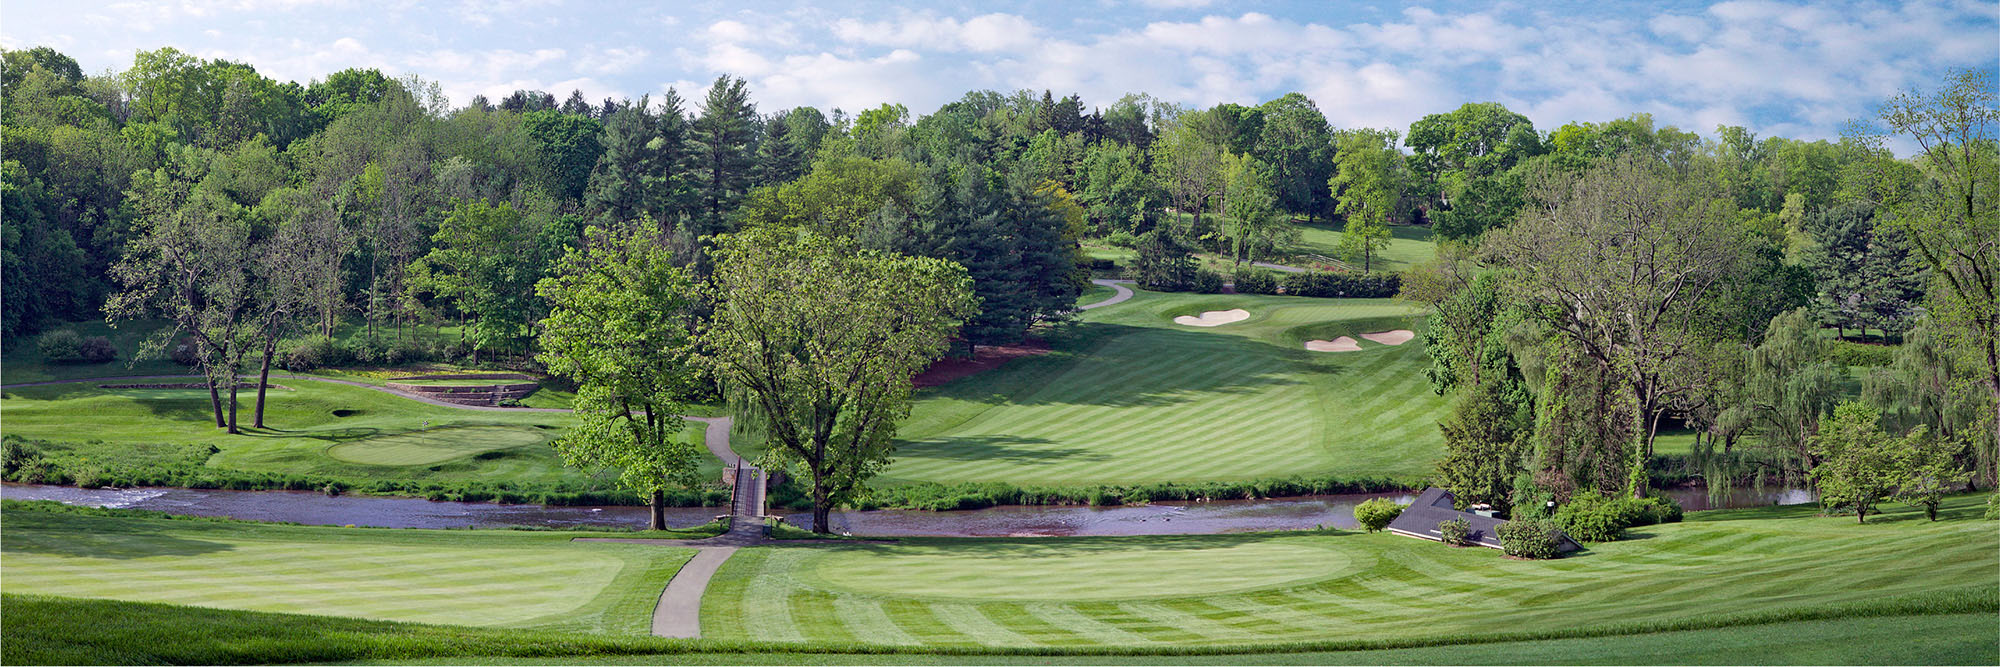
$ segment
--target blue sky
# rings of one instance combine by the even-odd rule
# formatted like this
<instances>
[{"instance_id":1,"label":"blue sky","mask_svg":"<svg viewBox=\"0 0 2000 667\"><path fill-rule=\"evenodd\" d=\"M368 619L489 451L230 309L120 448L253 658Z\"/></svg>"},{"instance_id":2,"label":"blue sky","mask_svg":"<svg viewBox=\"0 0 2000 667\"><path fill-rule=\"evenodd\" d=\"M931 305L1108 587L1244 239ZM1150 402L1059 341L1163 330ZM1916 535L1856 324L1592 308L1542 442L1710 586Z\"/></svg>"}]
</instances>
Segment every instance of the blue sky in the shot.
<instances>
[{"instance_id":1,"label":"blue sky","mask_svg":"<svg viewBox=\"0 0 2000 667\"><path fill-rule=\"evenodd\" d=\"M799 105L855 110L893 101L924 114L972 89L1044 89L1080 93L1087 105L1104 105L1131 91L1200 107L1226 101L1253 104L1296 90L1313 98L1335 126L1406 128L1412 120L1471 101L1500 101L1547 130L1572 120L1603 121L1638 112L1707 135L1719 124L1744 125L1763 135L1828 139L1896 91L1935 85L1950 68L2000 64L2000 1L1950 0L1902 3L1680 2L1461 3L1223 2L1212 0L1092 0L930 4L840 1L681 4L560 0L506 0L423 2L324 0L186 0L106 3L0 0L0 46L56 46L92 72L128 67L135 51L170 45L201 56L246 61L273 78L308 81L347 67L371 67L437 81L457 105L480 93L495 98L517 88L540 88L562 96L575 87L594 100L678 89L693 98L720 72L744 76L764 113Z\"/></svg>"}]
</instances>

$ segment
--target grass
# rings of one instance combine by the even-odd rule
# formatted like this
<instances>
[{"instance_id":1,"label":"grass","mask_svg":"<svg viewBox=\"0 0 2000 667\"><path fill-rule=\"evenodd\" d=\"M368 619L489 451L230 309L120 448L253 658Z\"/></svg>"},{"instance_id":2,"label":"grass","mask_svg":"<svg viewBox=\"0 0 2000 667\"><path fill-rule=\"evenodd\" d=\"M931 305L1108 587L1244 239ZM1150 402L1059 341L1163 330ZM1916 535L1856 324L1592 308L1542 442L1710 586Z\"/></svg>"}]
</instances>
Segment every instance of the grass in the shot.
<instances>
[{"instance_id":1,"label":"grass","mask_svg":"<svg viewBox=\"0 0 2000 667\"><path fill-rule=\"evenodd\" d=\"M202 607L459 625L540 628L620 634L645 634L659 591L694 551L624 544L570 542L579 533L332 528L220 521L188 521L20 509L16 505L5 512L6 538L0 545L0 567L6 571L3 592L165 603Z\"/></svg>"},{"instance_id":2,"label":"grass","mask_svg":"<svg viewBox=\"0 0 2000 667\"><path fill-rule=\"evenodd\" d=\"M1379 272L1395 272L1404 270L1434 257L1436 252L1431 230L1427 227L1392 225L1390 245L1376 256L1373 269ZM1311 224L1299 224L1301 239L1295 250L1299 255L1314 254L1340 258L1337 248L1343 233L1344 223L1327 222Z\"/></svg>"},{"instance_id":3,"label":"grass","mask_svg":"<svg viewBox=\"0 0 2000 667\"><path fill-rule=\"evenodd\" d=\"M1002 368L921 393L899 436L896 458L881 482L998 482L1045 486L1200 481L1239 481L1302 475L1332 475L1413 478L1428 474L1443 445L1434 424L1446 402L1431 392L1421 373L1429 362L1419 343L1391 347L1363 341L1360 353L1312 353L1301 348L1305 339L1416 327L1418 311L1408 303L1384 299L1320 299L1275 296L1174 294L1139 291L1132 301L1082 314L1075 328L1050 335L1053 353L1014 361ZM1252 312L1249 320L1212 329L1173 324L1174 316L1237 308Z\"/></svg>"},{"instance_id":4,"label":"grass","mask_svg":"<svg viewBox=\"0 0 2000 667\"><path fill-rule=\"evenodd\" d=\"M1857 525L1848 517L1811 517L1812 508L1766 508L1692 514L1689 522L1636 529L1631 538L1556 561L1516 561L1486 549L1458 549L1388 534L1284 534L1032 540L907 540L890 544L745 549L723 565L704 597L704 624L709 637L934 647L1219 647L1272 644L1311 638L1396 642L1517 630L1547 630L1597 625L1660 626L1711 619L1721 613L1786 615L1790 610L1825 609L1952 592L1993 597L2000 536L1992 523L1977 520L1985 495L1953 497L1946 505L1947 522L1927 523L1919 512L1900 507L1873 524Z\"/></svg>"}]
</instances>

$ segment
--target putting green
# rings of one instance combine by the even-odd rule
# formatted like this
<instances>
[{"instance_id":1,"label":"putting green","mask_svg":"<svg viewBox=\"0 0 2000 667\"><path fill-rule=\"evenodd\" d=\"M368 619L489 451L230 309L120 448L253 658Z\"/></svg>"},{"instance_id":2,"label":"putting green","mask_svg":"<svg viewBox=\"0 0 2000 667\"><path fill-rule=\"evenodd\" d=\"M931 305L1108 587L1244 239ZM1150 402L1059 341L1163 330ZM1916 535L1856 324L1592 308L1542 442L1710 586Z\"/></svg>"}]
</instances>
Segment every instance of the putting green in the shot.
<instances>
[{"instance_id":1,"label":"putting green","mask_svg":"<svg viewBox=\"0 0 2000 667\"><path fill-rule=\"evenodd\" d=\"M327 455L339 460L370 465L395 466L429 465L486 452L537 444L546 441L552 432L528 426L465 426L430 429L370 438L336 445L327 449Z\"/></svg>"},{"instance_id":2,"label":"putting green","mask_svg":"<svg viewBox=\"0 0 2000 667\"><path fill-rule=\"evenodd\" d=\"M969 599L1046 600L1128 599L1157 580L1187 581L1175 594L1214 594L1280 586L1323 578L1348 567L1348 561L1340 552L1300 540L1273 539L1220 546L1161 543L1156 548L1135 550L1074 541L1051 543L992 543L975 550L930 545L879 551L837 551L816 560L806 578L830 589L863 594Z\"/></svg>"}]
</instances>

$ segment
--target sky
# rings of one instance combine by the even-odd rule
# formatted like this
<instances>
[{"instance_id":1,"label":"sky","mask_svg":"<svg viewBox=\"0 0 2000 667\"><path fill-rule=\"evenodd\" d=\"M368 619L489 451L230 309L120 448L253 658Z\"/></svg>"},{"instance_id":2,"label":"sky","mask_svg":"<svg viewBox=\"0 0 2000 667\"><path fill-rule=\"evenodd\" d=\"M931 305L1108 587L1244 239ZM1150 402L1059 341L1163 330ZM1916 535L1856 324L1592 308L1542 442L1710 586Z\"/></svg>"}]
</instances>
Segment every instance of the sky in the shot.
<instances>
[{"instance_id":1,"label":"sky","mask_svg":"<svg viewBox=\"0 0 2000 667\"><path fill-rule=\"evenodd\" d=\"M1510 2L1492 3L1224 2L1216 0L1091 0L921 4L860 1L669 3L578 0L188 0L119 2L0 0L0 47L56 47L93 73L129 68L135 52L169 45L198 56L247 62L271 78L305 83L349 67L369 67L435 81L458 106L480 93L495 100L516 89L581 90L592 101L676 90L695 101L721 73L745 78L762 113L803 105L856 111L895 101L922 115L975 89L1079 93L1087 107L1103 107L1132 91L1201 108L1225 101L1251 105L1295 91L1312 98L1334 126L1406 129L1412 121L1471 102L1499 101L1545 131L1572 121L1603 122L1641 111L1668 125L1711 135L1718 125L1742 125L1763 136L1826 140L1897 92L1937 86L1954 67L2000 68L2000 1L1938 0L1911 2Z\"/></svg>"}]
</instances>

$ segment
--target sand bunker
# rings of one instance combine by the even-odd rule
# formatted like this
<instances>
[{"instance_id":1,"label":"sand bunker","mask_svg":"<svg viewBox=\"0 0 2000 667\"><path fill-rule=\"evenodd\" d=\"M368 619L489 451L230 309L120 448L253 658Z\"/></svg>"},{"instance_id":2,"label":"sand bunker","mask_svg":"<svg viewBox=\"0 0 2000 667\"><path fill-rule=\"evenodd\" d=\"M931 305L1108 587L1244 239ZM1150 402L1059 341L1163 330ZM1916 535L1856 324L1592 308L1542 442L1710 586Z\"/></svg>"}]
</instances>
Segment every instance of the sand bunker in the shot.
<instances>
[{"instance_id":1,"label":"sand bunker","mask_svg":"<svg viewBox=\"0 0 2000 667\"><path fill-rule=\"evenodd\" d=\"M1250 313L1242 309L1233 309L1225 311L1207 311L1198 316L1180 316L1173 319L1175 323L1188 326L1207 327L1213 327L1244 320L1250 317Z\"/></svg>"},{"instance_id":2,"label":"sand bunker","mask_svg":"<svg viewBox=\"0 0 2000 667\"><path fill-rule=\"evenodd\" d=\"M1382 332L1361 334L1361 337L1376 343L1387 345L1400 345L1414 338L1414 333L1409 330L1393 330Z\"/></svg>"},{"instance_id":3,"label":"sand bunker","mask_svg":"<svg viewBox=\"0 0 2000 667\"><path fill-rule=\"evenodd\" d=\"M1311 340L1304 343L1305 350L1319 352L1344 352L1361 351L1360 347L1354 337L1342 336L1331 341L1323 340Z\"/></svg>"}]
</instances>

